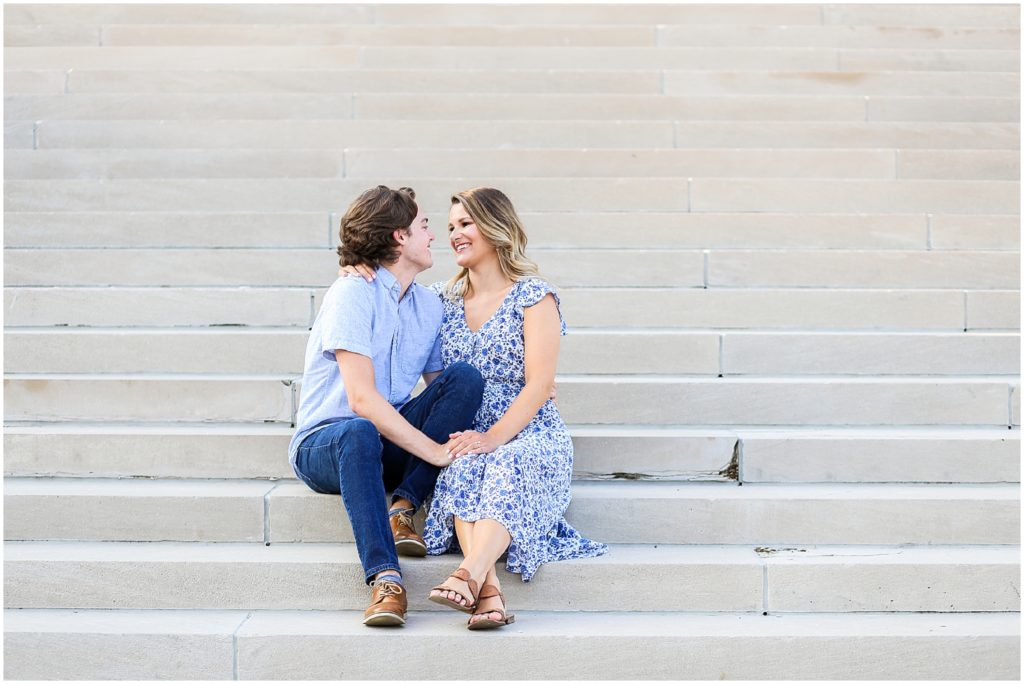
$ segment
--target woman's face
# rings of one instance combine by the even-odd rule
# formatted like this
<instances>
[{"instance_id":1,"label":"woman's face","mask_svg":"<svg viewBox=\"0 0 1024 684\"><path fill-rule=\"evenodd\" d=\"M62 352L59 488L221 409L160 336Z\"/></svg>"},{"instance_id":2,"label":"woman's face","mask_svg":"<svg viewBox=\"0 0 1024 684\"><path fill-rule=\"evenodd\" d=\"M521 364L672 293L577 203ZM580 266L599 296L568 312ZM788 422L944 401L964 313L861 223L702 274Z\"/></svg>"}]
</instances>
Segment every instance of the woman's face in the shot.
<instances>
[{"instance_id":1,"label":"woman's face","mask_svg":"<svg viewBox=\"0 0 1024 684\"><path fill-rule=\"evenodd\" d=\"M448 226L450 243L455 254L455 261L458 266L468 268L479 265L489 259L496 259L497 255L495 249L481 234L461 203L456 203L451 206Z\"/></svg>"}]
</instances>

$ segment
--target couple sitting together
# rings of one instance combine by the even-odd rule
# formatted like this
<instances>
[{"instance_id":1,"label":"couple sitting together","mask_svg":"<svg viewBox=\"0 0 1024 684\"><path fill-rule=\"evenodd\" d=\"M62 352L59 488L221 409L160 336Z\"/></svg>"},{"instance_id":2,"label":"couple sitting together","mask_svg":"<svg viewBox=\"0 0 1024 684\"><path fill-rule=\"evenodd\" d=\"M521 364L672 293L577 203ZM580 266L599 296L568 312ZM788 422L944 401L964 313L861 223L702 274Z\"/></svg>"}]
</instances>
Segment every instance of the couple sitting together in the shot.
<instances>
[{"instance_id":1,"label":"couple sitting together","mask_svg":"<svg viewBox=\"0 0 1024 684\"><path fill-rule=\"evenodd\" d=\"M524 253L526 235L509 198L494 188L477 188L453 195L447 234L459 271L449 282L420 287L413 279L434 264L429 246L435 238L411 188L377 187L360 194L341 219L339 255L344 275L327 292L308 339L297 428L288 452L296 476L317 493L342 495L367 583L374 586L364 625L404 625L407 599L397 555L422 556L461 550L465 559L445 581L430 591L428 599L470 614L469 629L497 628L515 620L507 611L495 564L507 550L507 570L528 581L542 563L603 554L608 547L580 536L563 518L569 503L574 445L552 398L560 336L566 334L557 296ZM430 499L423 537L414 530L412 514ZM409 397L421 374L427 386L415 399Z\"/></svg>"}]
</instances>

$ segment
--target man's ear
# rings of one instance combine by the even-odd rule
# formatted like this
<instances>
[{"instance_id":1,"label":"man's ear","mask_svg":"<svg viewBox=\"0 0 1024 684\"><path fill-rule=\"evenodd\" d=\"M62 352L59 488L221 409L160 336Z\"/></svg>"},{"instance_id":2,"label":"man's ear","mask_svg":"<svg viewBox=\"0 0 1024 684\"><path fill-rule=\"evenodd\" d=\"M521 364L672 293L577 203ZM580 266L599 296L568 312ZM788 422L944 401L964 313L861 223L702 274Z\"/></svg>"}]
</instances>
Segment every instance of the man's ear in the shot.
<instances>
[{"instance_id":1,"label":"man's ear","mask_svg":"<svg viewBox=\"0 0 1024 684\"><path fill-rule=\"evenodd\" d=\"M393 238L398 244L403 245L408 236L407 232L400 228L393 231Z\"/></svg>"}]
</instances>

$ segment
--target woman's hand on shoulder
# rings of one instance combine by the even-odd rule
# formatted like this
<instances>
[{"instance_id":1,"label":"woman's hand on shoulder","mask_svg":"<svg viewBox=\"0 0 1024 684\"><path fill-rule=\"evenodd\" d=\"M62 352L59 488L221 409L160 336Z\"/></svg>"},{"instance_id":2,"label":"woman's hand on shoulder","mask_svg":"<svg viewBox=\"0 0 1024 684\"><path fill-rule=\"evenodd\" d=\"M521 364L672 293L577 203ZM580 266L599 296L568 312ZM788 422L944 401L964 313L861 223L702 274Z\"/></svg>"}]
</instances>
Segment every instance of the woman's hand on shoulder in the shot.
<instances>
[{"instance_id":1,"label":"woman's hand on shoulder","mask_svg":"<svg viewBox=\"0 0 1024 684\"><path fill-rule=\"evenodd\" d=\"M343 266L339 268L339 277L360 276L364 278L370 284L376 277L376 273L374 269L365 264Z\"/></svg>"}]
</instances>

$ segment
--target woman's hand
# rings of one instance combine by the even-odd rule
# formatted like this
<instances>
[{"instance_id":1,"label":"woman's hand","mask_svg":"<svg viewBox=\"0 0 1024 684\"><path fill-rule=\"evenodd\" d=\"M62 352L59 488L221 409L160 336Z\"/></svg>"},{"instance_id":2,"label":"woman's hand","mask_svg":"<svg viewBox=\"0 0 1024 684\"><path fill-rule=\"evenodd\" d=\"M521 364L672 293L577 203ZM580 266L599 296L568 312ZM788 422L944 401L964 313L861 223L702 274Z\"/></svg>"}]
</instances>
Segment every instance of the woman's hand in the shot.
<instances>
[{"instance_id":1,"label":"woman's hand","mask_svg":"<svg viewBox=\"0 0 1024 684\"><path fill-rule=\"evenodd\" d=\"M450 440L446 446L451 452L453 459L465 455L472 455L492 452L504 444L488 433L483 433L473 430L468 430L450 434Z\"/></svg>"},{"instance_id":2,"label":"woman's hand","mask_svg":"<svg viewBox=\"0 0 1024 684\"><path fill-rule=\"evenodd\" d=\"M360 264L353 266L342 266L339 270L339 277L356 276L361 276L369 283L373 281L376 277L376 273L375 270L364 264Z\"/></svg>"}]
</instances>

